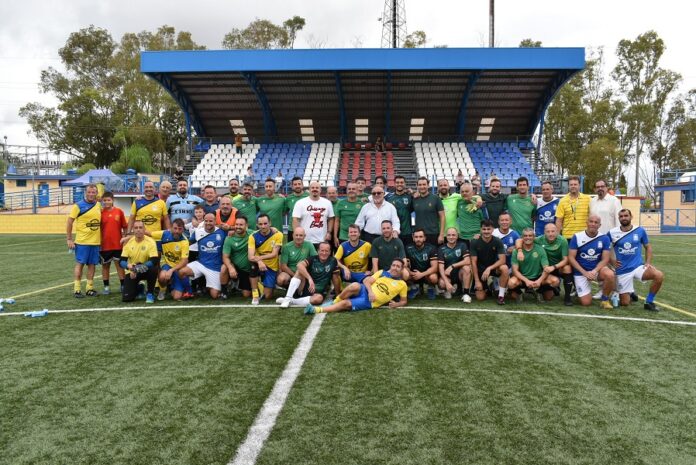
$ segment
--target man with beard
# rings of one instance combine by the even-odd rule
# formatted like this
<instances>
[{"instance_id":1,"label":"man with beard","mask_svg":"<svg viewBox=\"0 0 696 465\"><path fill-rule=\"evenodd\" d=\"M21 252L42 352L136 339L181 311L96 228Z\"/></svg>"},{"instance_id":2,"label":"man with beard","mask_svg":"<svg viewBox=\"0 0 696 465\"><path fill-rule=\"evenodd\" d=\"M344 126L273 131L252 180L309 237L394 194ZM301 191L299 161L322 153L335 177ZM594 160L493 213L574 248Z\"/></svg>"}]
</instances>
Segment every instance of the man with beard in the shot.
<instances>
[{"instance_id":1,"label":"man with beard","mask_svg":"<svg viewBox=\"0 0 696 465\"><path fill-rule=\"evenodd\" d=\"M294 176L291 181L291 186L292 192L284 199L285 203L285 211L288 215L287 222L288 226L287 241L289 244L293 239L293 229L294 231L292 217L295 204L300 200L310 196L304 189L303 180L300 176Z\"/></svg>"},{"instance_id":2,"label":"man with beard","mask_svg":"<svg viewBox=\"0 0 696 465\"><path fill-rule=\"evenodd\" d=\"M269 227L274 227L279 231L283 231L283 217L286 206L286 200L283 196L276 194L275 181L269 178L264 183L265 194L255 200L259 214L266 214L268 217L270 222Z\"/></svg>"},{"instance_id":3,"label":"man with beard","mask_svg":"<svg viewBox=\"0 0 696 465\"><path fill-rule=\"evenodd\" d=\"M506 200L506 206L507 210L510 214L512 221L512 228L520 235L525 228L533 228L533 224L536 208L536 199L534 195L529 193L529 180L524 176L517 179L516 183L517 193L508 196Z\"/></svg>"},{"instance_id":4,"label":"man with beard","mask_svg":"<svg viewBox=\"0 0 696 465\"><path fill-rule=\"evenodd\" d=\"M486 193L481 196L488 220L489 218L493 223L494 227L498 227L498 217L505 209L506 205L507 195L500 193L501 189L501 182L497 177L490 180L490 185Z\"/></svg>"},{"instance_id":5,"label":"man with beard","mask_svg":"<svg viewBox=\"0 0 696 465\"><path fill-rule=\"evenodd\" d=\"M220 201L220 208L215 213L215 220L216 226L230 235L234 234L235 222L237 211L237 209L232 206L232 200L227 196L223 196Z\"/></svg>"},{"instance_id":6,"label":"man with beard","mask_svg":"<svg viewBox=\"0 0 696 465\"><path fill-rule=\"evenodd\" d=\"M230 198L232 202L233 202L242 195L240 192L240 183L238 178L233 178L229 180L229 192L225 195Z\"/></svg>"},{"instance_id":7,"label":"man with beard","mask_svg":"<svg viewBox=\"0 0 696 465\"><path fill-rule=\"evenodd\" d=\"M457 209L459 201L461 198L461 193L450 193L450 188L449 181L445 179L441 179L437 181L438 194L444 207L445 223L445 229L456 228L457 220Z\"/></svg>"},{"instance_id":8,"label":"man with beard","mask_svg":"<svg viewBox=\"0 0 696 465\"><path fill-rule=\"evenodd\" d=\"M652 281L648 294L645 300L644 309L655 312L659 310L654 304L654 299L664 280L664 273L652 265L652 248L645 230L641 226L632 226L632 212L627 209L620 209L619 215L620 226L614 228L608 233L614 250L617 286L620 297L620 305L629 306L634 291L633 280L646 281ZM643 262L641 249L645 248L646 253L645 262Z\"/></svg>"},{"instance_id":9,"label":"man with beard","mask_svg":"<svg viewBox=\"0 0 696 465\"><path fill-rule=\"evenodd\" d=\"M395 207L400 223L400 230L399 237L405 246L412 243L412 234L411 215L413 211L413 198L406 188L406 178L398 174L395 178L395 192L386 194L386 201L390 203Z\"/></svg>"},{"instance_id":10,"label":"man with beard","mask_svg":"<svg viewBox=\"0 0 696 465\"><path fill-rule=\"evenodd\" d=\"M337 292L341 285L339 271L336 258L331 255L331 245L324 241L319 246L317 255L311 256L297 264L297 271L291 280L285 296L277 300L281 308L286 308L290 306L306 307L308 305L321 305L324 301L332 283ZM300 289L300 297L295 298L295 293Z\"/></svg>"},{"instance_id":11,"label":"man with beard","mask_svg":"<svg viewBox=\"0 0 696 465\"><path fill-rule=\"evenodd\" d=\"M133 223L137 220L142 221L147 231L152 232L163 230L162 225L164 225L164 229L168 229L170 226L169 218L167 214L167 208L165 202L158 198L155 194L154 182L148 181L143 184L144 196L133 201L131 209L131 213L128 224L128 232L132 232Z\"/></svg>"},{"instance_id":12,"label":"man with beard","mask_svg":"<svg viewBox=\"0 0 696 465\"><path fill-rule=\"evenodd\" d=\"M509 270L506 264L506 251L505 247L499 239L493 236L494 229L492 220L485 220L481 222L480 234L480 238L472 240L470 248L472 274L473 272L476 299L480 301L486 299L486 291L488 288L488 280L492 277L498 277L499 281L499 285L497 301L498 305L504 305L506 288L508 282Z\"/></svg>"},{"instance_id":13,"label":"man with beard","mask_svg":"<svg viewBox=\"0 0 696 465\"><path fill-rule=\"evenodd\" d=\"M167 200L166 206L169 216L172 221L175 219L182 219L184 223L188 223L193 219L195 206L203 203L203 199L197 196L188 193L188 182L182 179L177 182L177 193L169 196Z\"/></svg>"},{"instance_id":14,"label":"man with beard","mask_svg":"<svg viewBox=\"0 0 696 465\"><path fill-rule=\"evenodd\" d=\"M259 284L259 277L262 281L263 297L270 300L276 284L278 269L279 271L279 257L280 251L283 241L283 233L273 229L272 230L269 216L264 213L260 213L257 219L257 231L248 238L248 258L251 264L251 268L250 279L252 291L252 305L257 305L260 303Z\"/></svg>"},{"instance_id":15,"label":"man with beard","mask_svg":"<svg viewBox=\"0 0 696 465\"><path fill-rule=\"evenodd\" d=\"M230 279L236 283L236 288L240 290L245 298L251 297L251 284L250 280L251 266L248 256L248 250L249 238L252 234L248 229L248 220L244 215L238 214L235 220L235 225L234 234L226 237L223 247L223 262ZM222 297L226 297L226 291Z\"/></svg>"},{"instance_id":16,"label":"man with beard","mask_svg":"<svg viewBox=\"0 0 696 465\"><path fill-rule=\"evenodd\" d=\"M426 237L426 241L435 247L444 242L445 220L444 206L439 196L429 191L429 180L425 177L420 177L417 182L418 196L413 198L413 208L415 216L415 227L424 229Z\"/></svg>"},{"instance_id":17,"label":"man with beard","mask_svg":"<svg viewBox=\"0 0 696 465\"><path fill-rule=\"evenodd\" d=\"M435 299L436 295L435 290L438 280L438 264L437 247L426 241L425 231L421 228L415 228L413 235L413 244L409 244L406 248L407 267L409 274L407 284L410 284L409 299L413 299L420 291L420 287L424 285L428 285L427 294L429 299Z\"/></svg>"},{"instance_id":18,"label":"man with beard","mask_svg":"<svg viewBox=\"0 0 696 465\"><path fill-rule=\"evenodd\" d=\"M300 226L306 231L306 240L314 245L317 250L320 243L330 241L333 236L334 218L335 217L332 205L330 201L320 196L321 192L321 184L317 181L310 182L310 196L299 200L295 203L292 214L293 219L292 224L293 229Z\"/></svg>"},{"instance_id":19,"label":"man with beard","mask_svg":"<svg viewBox=\"0 0 696 465\"><path fill-rule=\"evenodd\" d=\"M201 233L201 229L196 230L194 236L191 237L191 242L198 243L198 259L190 263L179 271L180 278L184 278L193 276L194 280L205 275L206 287L209 291L210 296L214 299L219 297L223 286L227 281L227 273L222 261L223 249L226 234L215 226L215 215L212 213L206 213L204 219L204 228Z\"/></svg>"},{"instance_id":20,"label":"man with beard","mask_svg":"<svg viewBox=\"0 0 696 465\"><path fill-rule=\"evenodd\" d=\"M340 244L348 240L348 229L350 225L354 224L363 205L363 203L357 199L357 186L354 182L347 183L347 198L339 200L334 211L335 215L334 236L334 245L338 248Z\"/></svg>"},{"instance_id":21,"label":"man with beard","mask_svg":"<svg viewBox=\"0 0 696 465\"><path fill-rule=\"evenodd\" d=\"M238 211L238 215L241 215L247 218L247 221L255 222L257 214L257 210L256 197L253 196L253 186L246 182L242 187L242 195L233 200L232 204Z\"/></svg>"},{"instance_id":22,"label":"man with beard","mask_svg":"<svg viewBox=\"0 0 696 465\"><path fill-rule=\"evenodd\" d=\"M181 218L177 218L172 221L172 225L170 229L165 231L160 231L152 233L151 237L158 242L158 251L162 257L162 263L158 278L159 284L159 293L156 299L160 301L165 300L165 295L168 284L171 283L171 293L174 300L181 300L184 293L191 293L189 278L179 278L178 271L188 264L189 252L189 240L183 235L185 224Z\"/></svg>"}]
</instances>

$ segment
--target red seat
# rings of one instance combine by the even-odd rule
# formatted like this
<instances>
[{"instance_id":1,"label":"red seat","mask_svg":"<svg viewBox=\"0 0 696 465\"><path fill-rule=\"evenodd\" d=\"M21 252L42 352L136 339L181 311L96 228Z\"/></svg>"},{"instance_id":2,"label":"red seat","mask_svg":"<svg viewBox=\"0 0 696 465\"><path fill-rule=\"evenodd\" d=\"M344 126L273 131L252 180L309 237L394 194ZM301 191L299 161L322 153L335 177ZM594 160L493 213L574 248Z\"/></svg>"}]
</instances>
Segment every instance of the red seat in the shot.
<instances>
[{"instance_id":1,"label":"red seat","mask_svg":"<svg viewBox=\"0 0 696 465\"><path fill-rule=\"evenodd\" d=\"M398 148L401 149L406 149L407 145L405 144L407 143L401 142L398 144Z\"/></svg>"},{"instance_id":2,"label":"red seat","mask_svg":"<svg viewBox=\"0 0 696 465\"><path fill-rule=\"evenodd\" d=\"M344 148L349 149L353 148L352 147L352 144L348 142L347 141L344 145Z\"/></svg>"},{"instance_id":3,"label":"red seat","mask_svg":"<svg viewBox=\"0 0 696 465\"><path fill-rule=\"evenodd\" d=\"M366 143L365 146L366 149L371 150L373 148L373 144L371 143Z\"/></svg>"},{"instance_id":4,"label":"red seat","mask_svg":"<svg viewBox=\"0 0 696 465\"><path fill-rule=\"evenodd\" d=\"M393 144L389 142L385 144L387 150L392 150L393 148Z\"/></svg>"}]
</instances>

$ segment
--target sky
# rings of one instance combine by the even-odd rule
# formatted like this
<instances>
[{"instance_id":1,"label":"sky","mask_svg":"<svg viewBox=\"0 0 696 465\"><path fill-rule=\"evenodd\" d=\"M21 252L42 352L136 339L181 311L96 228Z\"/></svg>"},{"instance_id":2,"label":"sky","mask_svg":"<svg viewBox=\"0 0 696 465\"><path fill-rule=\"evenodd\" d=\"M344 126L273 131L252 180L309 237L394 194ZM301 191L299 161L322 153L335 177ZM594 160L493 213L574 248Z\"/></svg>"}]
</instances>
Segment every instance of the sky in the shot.
<instances>
[{"instance_id":1,"label":"sky","mask_svg":"<svg viewBox=\"0 0 696 465\"><path fill-rule=\"evenodd\" d=\"M38 91L41 70L51 67L61 68L58 52L70 33L92 25L107 29L117 42L126 32L153 31L164 24L191 32L194 40L210 49L219 49L224 35L233 28L243 28L256 18L268 19L278 24L295 15L305 17L307 26L297 37L296 48L306 48L320 44L325 48L380 47L383 0L264 0L256 2L233 0L164 1L142 0L137 1L69 0L50 2L43 0L23 0L4 8L0 23L0 137L6 136L9 145L37 145L37 140L29 133L30 128L18 114L20 106L34 101L49 105L56 104L51 96ZM615 50L620 39L634 39L640 34L652 29L665 41L667 48L661 65L683 76L681 91L696 88L695 29L693 20L696 6L689 2L670 0L651 2L640 0L588 0L571 2L563 0L496 0L496 47L516 47L524 37L541 41L545 47L604 47L607 72L615 65ZM421 30L427 32L428 46L445 45L452 47L481 47L488 43L488 0L405 0L408 31Z\"/></svg>"}]
</instances>

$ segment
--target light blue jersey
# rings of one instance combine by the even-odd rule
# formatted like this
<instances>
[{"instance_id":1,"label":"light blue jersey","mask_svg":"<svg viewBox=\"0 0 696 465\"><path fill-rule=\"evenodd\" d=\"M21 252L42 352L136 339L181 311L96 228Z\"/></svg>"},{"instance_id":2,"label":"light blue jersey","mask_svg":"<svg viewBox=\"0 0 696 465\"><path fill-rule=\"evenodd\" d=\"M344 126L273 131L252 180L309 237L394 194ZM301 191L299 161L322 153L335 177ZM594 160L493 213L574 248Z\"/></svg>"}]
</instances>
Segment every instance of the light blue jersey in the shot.
<instances>
[{"instance_id":1,"label":"light blue jersey","mask_svg":"<svg viewBox=\"0 0 696 465\"><path fill-rule=\"evenodd\" d=\"M597 236L593 237L588 236L584 230L572 236L569 246L569 250L576 250L576 260L584 270L589 271L593 270L602 259L602 253L605 251L610 251L610 244L609 236L597 234ZM581 276L580 272L574 269L574 276Z\"/></svg>"},{"instance_id":2,"label":"light blue jersey","mask_svg":"<svg viewBox=\"0 0 696 465\"><path fill-rule=\"evenodd\" d=\"M560 199L554 198L548 202L544 201L543 198L537 198L537 209L535 219L535 235L540 236L544 235L544 229L547 223L555 223L556 217L556 212L558 205Z\"/></svg>"},{"instance_id":3,"label":"light blue jersey","mask_svg":"<svg viewBox=\"0 0 696 465\"><path fill-rule=\"evenodd\" d=\"M200 197L190 194L188 194L182 198L178 193L168 196L166 204L167 209L171 221L172 220L179 218L188 223L193 218L195 206L204 202Z\"/></svg>"},{"instance_id":4,"label":"light blue jersey","mask_svg":"<svg viewBox=\"0 0 696 465\"><path fill-rule=\"evenodd\" d=\"M630 273L643 264L642 251L643 246L649 243L648 237L646 232L641 226L634 226L628 231L622 231L620 226L610 230L607 235L610 239L616 258L620 262L620 266L616 270L616 274L619 275Z\"/></svg>"}]
</instances>

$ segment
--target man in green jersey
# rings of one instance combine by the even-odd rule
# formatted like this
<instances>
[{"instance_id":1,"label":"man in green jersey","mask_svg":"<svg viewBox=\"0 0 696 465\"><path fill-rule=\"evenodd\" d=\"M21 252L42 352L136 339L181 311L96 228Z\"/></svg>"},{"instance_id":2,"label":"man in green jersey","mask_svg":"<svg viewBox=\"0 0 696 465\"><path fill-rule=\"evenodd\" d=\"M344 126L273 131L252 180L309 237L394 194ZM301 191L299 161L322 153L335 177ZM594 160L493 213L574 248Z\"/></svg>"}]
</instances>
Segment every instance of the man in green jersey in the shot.
<instances>
[{"instance_id":1,"label":"man in green jersey","mask_svg":"<svg viewBox=\"0 0 696 465\"><path fill-rule=\"evenodd\" d=\"M345 199L339 200L334 210L335 220L339 225L334 224L333 233L334 246L338 248L341 243L349 240L348 233L348 227L354 223L364 203L357 198L357 185L352 182L347 184L346 192L347 196Z\"/></svg>"},{"instance_id":2,"label":"man in green jersey","mask_svg":"<svg viewBox=\"0 0 696 465\"><path fill-rule=\"evenodd\" d=\"M256 203L257 203L258 214L267 214L270 220L270 226L282 233L283 225L283 215L285 210L286 204L284 197L276 194L275 187L275 181L269 178L265 182L264 186L265 190L265 195L258 198Z\"/></svg>"},{"instance_id":3,"label":"man in green jersey","mask_svg":"<svg viewBox=\"0 0 696 465\"><path fill-rule=\"evenodd\" d=\"M522 302L523 296L521 291L527 288L533 290L539 299L549 300L553 297L553 292L552 288L558 286L560 281L557 277L550 274L548 257L544 249L539 245L535 244L534 230L530 227L524 229L522 233L522 246L518 253L512 255L512 275L509 280L508 286L511 291L511 295L516 299L518 303ZM523 255L524 260L520 261L518 257L519 254Z\"/></svg>"},{"instance_id":4,"label":"man in green jersey","mask_svg":"<svg viewBox=\"0 0 696 465\"><path fill-rule=\"evenodd\" d=\"M425 231L421 228L415 228L413 235L413 244L409 244L406 248L407 268L409 272L409 278L407 282L410 286L408 294L408 299L413 299L419 294L421 285L428 285L427 294L429 299L433 300L436 296L435 290L438 280L438 264L437 247L428 242L427 243Z\"/></svg>"},{"instance_id":5,"label":"man in green jersey","mask_svg":"<svg viewBox=\"0 0 696 465\"><path fill-rule=\"evenodd\" d=\"M458 203L457 212L457 226L459 233L459 238L463 240L469 247L471 240L479 236L481 228L481 223L484 219L483 212L478 206L476 197L473 192L473 186L469 183L462 184L461 193L462 197Z\"/></svg>"},{"instance_id":6,"label":"man in green jersey","mask_svg":"<svg viewBox=\"0 0 696 465\"><path fill-rule=\"evenodd\" d=\"M393 237L393 228L391 220L384 220L381 225L382 236L377 237L373 242L369 255L372 261L372 275L376 274L379 270L385 270L389 268L395 258L405 259L405 251L404 246L400 239ZM404 281L408 280L408 271L404 266L402 273Z\"/></svg>"},{"instance_id":7,"label":"man in green jersey","mask_svg":"<svg viewBox=\"0 0 696 465\"><path fill-rule=\"evenodd\" d=\"M437 181L438 194L444 207L445 221L445 229L456 228L457 220L457 209L459 201L461 198L461 193L450 193L450 188L449 181L445 179L441 179Z\"/></svg>"},{"instance_id":8,"label":"man in green jersey","mask_svg":"<svg viewBox=\"0 0 696 465\"><path fill-rule=\"evenodd\" d=\"M253 195L253 186L246 182L242 187L242 195L238 196L233 200L232 205L238 210L237 214L245 216L248 221L255 222L257 214L257 199Z\"/></svg>"},{"instance_id":9,"label":"man in green jersey","mask_svg":"<svg viewBox=\"0 0 696 465\"><path fill-rule=\"evenodd\" d=\"M328 186L326 189L326 198L330 201L335 212L336 207L339 201L338 196L338 189L334 186Z\"/></svg>"},{"instance_id":10,"label":"man in green jersey","mask_svg":"<svg viewBox=\"0 0 696 465\"><path fill-rule=\"evenodd\" d=\"M369 194L365 192L366 185L367 185L366 181L364 177L360 176L361 177L356 178L355 182L356 182L358 189L357 196L360 201L366 204L369 200Z\"/></svg>"},{"instance_id":11,"label":"man in green jersey","mask_svg":"<svg viewBox=\"0 0 696 465\"><path fill-rule=\"evenodd\" d=\"M304 190L304 187L302 177L296 176L291 179L291 186L292 192L285 199L285 213L287 213L287 222L288 226L287 241L289 244L293 239L292 214L295 205L298 201L310 195Z\"/></svg>"},{"instance_id":12,"label":"man in green jersey","mask_svg":"<svg viewBox=\"0 0 696 465\"><path fill-rule=\"evenodd\" d=\"M523 230L527 228L533 228L533 222L536 210L536 197L529 193L529 180L525 177L519 177L516 183L517 189L517 193L508 196L506 200L506 207L512 218L512 229L516 231L521 235Z\"/></svg>"},{"instance_id":13,"label":"man in green jersey","mask_svg":"<svg viewBox=\"0 0 696 465\"><path fill-rule=\"evenodd\" d=\"M248 244L251 233L248 229L248 220L244 215L238 214L235 220L235 225L234 234L226 236L223 246L223 253L222 257L224 265L234 286L241 291L243 296L247 298L251 296L250 273L251 269L251 265L248 258ZM227 292L223 288L222 298L227 298Z\"/></svg>"},{"instance_id":14,"label":"man in green jersey","mask_svg":"<svg viewBox=\"0 0 696 465\"><path fill-rule=\"evenodd\" d=\"M410 193L407 192L405 178L398 174L395 178L395 191L386 195L386 201L395 206L400 223L400 232L399 237L405 246L412 243L412 235L411 214L413 211L413 199Z\"/></svg>"},{"instance_id":15,"label":"man in green jersey","mask_svg":"<svg viewBox=\"0 0 696 465\"><path fill-rule=\"evenodd\" d=\"M568 258L569 248L567 239L558 233L558 229L554 223L547 223L544 229L544 235L536 237L535 243L543 248L546 252L548 258L549 264L548 270L550 274L561 279L563 283L564 293L564 304L571 307L573 303L571 296L573 285L573 279L572 270ZM521 239L516 242L518 261L523 261L524 257L521 253L522 242Z\"/></svg>"},{"instance_id":16,"label":"man in green jersey","mask_svg":"<svg viewBox=\"0 0 696 465\"><path fill-rule=\"evenodd\" d=\"M446 240L445 244L441 245L438 250L439 283L439 287L444 290L444 299L451 299L457 285L461 287L463 295L461 300L465 303L471 303L472 300L469 294L471 285L471 273L469 249L464 242L458 240L458 231L455 227L447 228L446 235Z\"/></svg>"},{"instance_id":17,"label":"man in green jersey","mask_svg":"<svg viewBox=\"0 0 696 465\"><path fill-rule=\"evenodd\" d=\"M413 206L415 217L415 227L424 229L426 236L426 241L436 247L444 242L445 220L444 206L439 196L430 192L429 180L425 177L420 177L417 182L418 196L414 197L413 202Z\"/></svg>"},{"instance_id":18,"label":"man in green jersey","mask_svg":"<svg viewBox=\"0 0 696 465\"><path fill-rule=\"evenodd\" d=\"M279 273L277 279L277 284L281 287L287 287L291 279L297 271L297 265L301 262L309 257L317 254L315 247L312 243L305 241L306 234L304 228L297 226L293 232L293 239L282 246L281 250L280 267Z\"/></svg>"},{"instance_id":19,"label":"man in green jersey","mask_svg":"<svg viewBox=\"0 0 696 465\"><path fill-rule=\"evenodd\" d=\"M238 178L233 178L229 180L229 193L225 194L227 196L234 202L237 198L241 197L240 188L240 183Z\"/></svg>"},{"instance_id":20,"label":"man in green jersey","mask_svg":"<svg viewBox=\"0 0 696 465\"><path fill-rule=\"evenodd\" d=\"M321 305L330 289L332 282L337 293L341 288L341 283L338 265L335 257L331 256L331 248L329 242L321 242L317 255L309 257L297 264L297 271L291 280L285 297L280 298L275 301L283 308L294 306L305 307L309 305ZM295 293L299 290L300 296L295 299Z\"/></svg>"}]
</instances>

